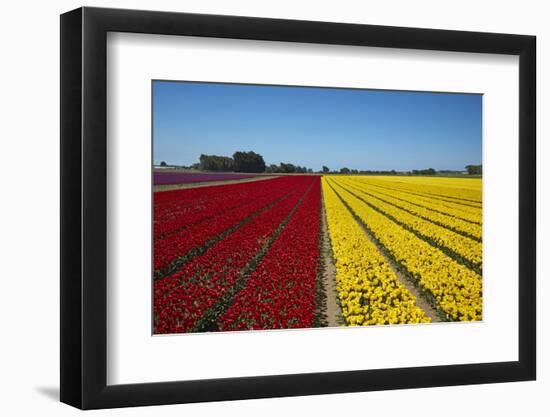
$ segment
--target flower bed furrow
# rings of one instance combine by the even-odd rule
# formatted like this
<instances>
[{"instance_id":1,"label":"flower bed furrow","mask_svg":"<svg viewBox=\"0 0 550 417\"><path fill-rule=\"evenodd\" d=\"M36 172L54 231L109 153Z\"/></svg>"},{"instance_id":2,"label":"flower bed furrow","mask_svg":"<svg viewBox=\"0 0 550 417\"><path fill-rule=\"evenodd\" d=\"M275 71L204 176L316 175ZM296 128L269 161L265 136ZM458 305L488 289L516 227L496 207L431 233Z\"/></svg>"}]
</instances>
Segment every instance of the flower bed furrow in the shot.
<instances>
[{"instance_id":1,"label":"flower bed furrow","mask_svg":"<svg viewBox=\"0 0 550 417\"><path fill-rule=\"evenodd\" d=\"M315 309L316 281L319 264L320 200L320 181L317 177L313 186L280 235L263 258L256 269L249 277L246 285L237 295L233 303L219 321L220 330L272 329L291 328L312 328Z\"/></svg>"},{"instance_id":2,"label":"flower bed furrow","mask_svg":"<svg viewBox=\"0 0 550 417\"><path fill-rule=\"evenodd\" d=\"M312 179L295 177L294 185L295 191L270 209L261 213L226 238L218 242L204 253L194 258L170 276L154 281L154 333L176 333L190 331L201 316L229 289L233 287L249 263L269 240L272 235L297 204L310 185Z\"/></svg>"}]
</instances>

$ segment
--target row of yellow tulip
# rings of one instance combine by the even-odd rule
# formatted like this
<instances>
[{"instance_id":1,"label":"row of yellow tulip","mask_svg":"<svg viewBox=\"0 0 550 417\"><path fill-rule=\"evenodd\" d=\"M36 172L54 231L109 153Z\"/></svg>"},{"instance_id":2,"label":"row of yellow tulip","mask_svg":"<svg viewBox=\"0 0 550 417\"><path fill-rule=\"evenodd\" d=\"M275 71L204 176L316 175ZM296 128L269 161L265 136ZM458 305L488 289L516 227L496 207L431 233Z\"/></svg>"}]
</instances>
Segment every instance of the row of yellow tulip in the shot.
<instances>
[{"instance_id":1,"label":"row of yellow tulip","mask_svg":"<svg viewBox=\"0 0 550 417\"><path fill-rule=\"evenodd\" d=\"M423 197L395 189L384 188L363 180L359 177L350 177L353 182L360 184L364 189L385 199L390 197L392 202L398 204L402 204L411 210L416 210L426 216L434 216L435 220L446 223L450 227L470 233L470 229L475 232L473 234L481 236L482 212L481 207L473 207L427 197ZM471 223L475 223L475 228L471 228ZM439 213L445 216L435 216Z\"/></svg>"},{"instance_id":2,"label":"row of yellow tulip","mask_svg":"<svg viewBox=\"0 0 550 417\"><path fill-rule=\"evenodd\" d=\"M455 203L476 208L480 208L482 204L482 193L481 189L477 190L451 187L440 185L440 186L432 184L429 185L410 181L415 178L399 177L392 181L387 179L373 178L368 177L370 183L379 185L388 188L400 190L408 193ZM441 177L440 181L449 181ZM473 179L469 181L477 181Z\"/></svg>"},{"instance_id":3,"label":"row of yellow tulip","mask_svg":"<svg viewBox=\"0 0 550 417\"><path fill-rule=\"evenodd\" d=\"M440 250L419 238L382 214L372 208L337 184L333 179L324 179L328 185L333 187L354 213L368 228L394 259L413 277L418 280L420 285L433 294L439 308L446 313L449 319L462 321L481 320L482 316L482 285L481 276L465 266L458 263Z\"/></svg>"},{"instance_id":4,"label":"row of yellow tulip","mask_svg":"<svg viewBox=\"0 0 550 417\"><path fill-rule=\"evenodd\" d=\"M463 189L463 190L478 191L482 190L482 183L481 178L475 178L467 177L467 178L431 176L376 176L375 179L378 180L390 182L397 182L412 186L419 185L430 187L444 187L448 193L452 189L458 190Z\"/></svg>"},{"instance_id":5,"label":"row of yellow tulip","mask_svg":"<svg viewBox=\"0 0 550 417\"><path fill-rule=\"evenodd\" d=\"M402 209L387 203L355 186L344 179L337 179L333 180L338 184L357 196L366 203L370 204L420 235L430 240L436 245L444 249L448 249L478 270L482 268L482 243L454 232L410 213Z\"/></svg>"},{"instance_id":6,"label":"row of yellow tulip","mask_svg":"<svg viewBox=\"0 0 550 417\"><path fill-rule=\"evenodd\" d=\"M344 319L347 325L353 326L362 325L430 322L430 318L425 316L423 310L416 305L415 297L399 282L390 266L379 252L375 244L371 242L363 230L327 183L327 179L323 178L322 183L325 207L331 243L335 259L337 289Z\"/></svg>"}]
</instances>

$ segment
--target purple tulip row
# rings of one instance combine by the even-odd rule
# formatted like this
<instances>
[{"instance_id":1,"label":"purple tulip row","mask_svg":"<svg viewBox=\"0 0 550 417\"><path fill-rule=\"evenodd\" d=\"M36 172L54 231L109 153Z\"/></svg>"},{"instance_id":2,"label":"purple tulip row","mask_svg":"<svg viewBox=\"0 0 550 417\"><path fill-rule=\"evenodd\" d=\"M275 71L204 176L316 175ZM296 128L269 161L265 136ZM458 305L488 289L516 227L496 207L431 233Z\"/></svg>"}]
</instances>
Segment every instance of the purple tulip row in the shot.
<instances>
[{"instance_id":1,"label":"purple tulip row","mask_svg":"<svg viewBox=\"0 0 550 417\"><path fill-rule=\"evenodd\" d=\"M260 175L262 174L238 173L227 172L221 173L204 173L182 172L154 172L154 185L164 185L183 184L201 182L217 181L236 180L248 178Z\"/></svg>"}]
</instances>

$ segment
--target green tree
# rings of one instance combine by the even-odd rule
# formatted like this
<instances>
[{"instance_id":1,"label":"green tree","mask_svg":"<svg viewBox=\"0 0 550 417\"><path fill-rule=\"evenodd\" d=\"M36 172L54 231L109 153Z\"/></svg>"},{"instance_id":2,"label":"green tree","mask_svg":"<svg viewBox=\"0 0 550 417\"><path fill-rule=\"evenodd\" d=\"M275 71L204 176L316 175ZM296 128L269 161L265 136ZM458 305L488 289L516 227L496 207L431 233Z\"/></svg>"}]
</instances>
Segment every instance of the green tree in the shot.
<instances>
[{"instance_id":1,"label":"green tree","mask_svg":"<svg viewBox=\"0 0 550 417\"><path fill-rule=\"evenodd\" d=\"M233 171L234 167L234 162L232 158L224 156L210 155L201 154L199 160L200 169L210 171Z\"/></svg>"},{"instance_id":2,"label":"green tree","mask_svg":"<svg viewBox=\"0 0 550 417\"><path fill-rule=\"evenodd\" d=\"M482 175L482 165L467 165L465 168L467 171L469 175Z\"/></svg>"},{"instance_id":3,"label":"green tree","mask_svg":"<svg viewBox=\"0 0 550 417\"><path fill-rule=\"evenodd\" d=\"M167 165L168 164L164 161L161 161L160 164L161 167L166 167Z\"/></svg>"},{"instance_id":4,"label":"green tree","mask_svg":"<svg viewBox=\"0 0 550 417\"><path fill-rule=\"evenodd\" d=\"M296 172L296 168L293 164L289 163L285 163L281 162L279 165L279 172L284 173L294 173Z\"/></svg>"},{"instance_id":5,"label":"green tree","mask_svg":"<svg viewBox=\"0 0 550 417\"><path fill-rule=\"evenodd\" d=\"M330 171L329 167L325 166L322 166L322 170L324 174L325 173L331 172Z\"/></svg>"},{"instance_id":6,"label":"green tree","mask_svg":"<svg viewBox=\"0 0 550 417\"><path fill-rule=\"evenodd\" d=\"M429 169L416 170L412 170L412 175L435 175L436 173L435 169L431 168L427 168Z\"/></svg>"},{"instance_id":7,"label":"green tree","mask_svg":"<svg viewBox=\"0 0 550 417\"><path fill-rule=\"evenodd\" d=\"M241 172L260 173L265 171L266 165L262 155L256 153L252 151L246 152L238 151L233 154L234 168L236 172Z\"/></svg>"}]
</instances>

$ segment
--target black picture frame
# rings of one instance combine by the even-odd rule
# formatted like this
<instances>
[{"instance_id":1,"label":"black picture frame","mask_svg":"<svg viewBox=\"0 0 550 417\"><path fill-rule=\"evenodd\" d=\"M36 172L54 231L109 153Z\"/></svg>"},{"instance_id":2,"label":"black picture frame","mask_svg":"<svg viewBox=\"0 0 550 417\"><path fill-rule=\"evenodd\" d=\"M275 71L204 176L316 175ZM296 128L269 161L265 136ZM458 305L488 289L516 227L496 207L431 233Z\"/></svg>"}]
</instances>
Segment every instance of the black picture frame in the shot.
<instances>
[{"instance_id":1,"label":"black picture frame","mask_svg":"<svg viewBox=\"0 0 550 417\"><path fill-rule=\"evenodd\" d=\"M536 114L536 38L531 36L288 20L164 12L93 8L84 7L61 15L61 312L61 401L82 409L89 409L320 394L535 380L536 375ZM107 342L106 338L107 318L106 252L107 242L107 181L106 40L108 32L122 32L345 45L518 55L519 62L519 361L507 362L265 376L107 386Z\"/></svg>"}]
</instances>

